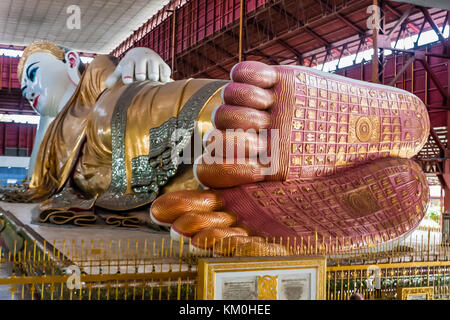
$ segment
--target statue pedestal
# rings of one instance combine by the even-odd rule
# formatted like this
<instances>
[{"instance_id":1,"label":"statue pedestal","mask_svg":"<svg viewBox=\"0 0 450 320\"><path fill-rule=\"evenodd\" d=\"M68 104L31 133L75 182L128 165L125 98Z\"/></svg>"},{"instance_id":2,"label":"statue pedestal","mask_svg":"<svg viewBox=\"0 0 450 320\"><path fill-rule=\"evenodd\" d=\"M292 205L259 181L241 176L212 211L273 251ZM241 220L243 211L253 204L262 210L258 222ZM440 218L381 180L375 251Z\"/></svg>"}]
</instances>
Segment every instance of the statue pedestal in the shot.
<instances>
[{"instance_id":1,"label":"statue pedestal","mask_svg":"<svg viewBox=\"0 0 450 320\"><path fill-rule=\"evenodd\" d=\"M39 203L14 203L0 202L0 245L4 247L4 258L8 259L9 251L13 259L25 259L33 261L55 261L60 270L74 264L88 274L109 273L116 273L167 272L173 269L179 271L187 270L189 261L185 259L189 249L187 244L180 246L179 242L172 241L168 232L151 230L94 226L90 227L80 227L72 225L55 225L48 223L39 223L37 219ZM181 256L179 250L183 251Z\"/></svg>"}]
</instances>

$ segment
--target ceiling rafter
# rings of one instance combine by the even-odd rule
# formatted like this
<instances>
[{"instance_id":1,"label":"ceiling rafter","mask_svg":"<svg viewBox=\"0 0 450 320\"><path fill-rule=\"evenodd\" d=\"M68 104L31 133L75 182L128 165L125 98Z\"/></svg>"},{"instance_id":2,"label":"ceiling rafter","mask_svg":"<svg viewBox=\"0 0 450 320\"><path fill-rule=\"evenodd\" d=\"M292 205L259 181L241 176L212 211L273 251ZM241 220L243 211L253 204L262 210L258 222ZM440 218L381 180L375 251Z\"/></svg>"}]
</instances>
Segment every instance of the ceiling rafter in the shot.
<instances>
[{"instance_id":1,"label":"ceiling rafter","mask_svg":"<svg viewBox=\"0 0 450 320\"><path fill-rule=\"evenodd\" d=\"M258 30L260 30L270 38L268 39L272 39L274 40L279 44L291 52L296 58L299 62L303 59L302 58L303 54L298 50L290 45L284 40L278 37L275 33L263 26L257 21L256 22L256 18L251 19L251 20Z\"/></svg>"},{"instance_id":2,"label":"ceiling rafter","mask_svg":"<svg viewBox=\"0 0 450 320\"><path fill-rule=\"evenodd\" d=\"M365 30L354 23L347 18L341 13L334 10L332 6L328 4L329 3L325 0L317 0L315 1L324 6L329 10L331 14L335 15L336 17L358 33L362 35L366 33L366 30Z\"/></svg>"},{"instance_id":3,"label":"ceiling rafter","mask_svg":"<svg viewBox=\"0 0 450 320\"><path fill-rule=\"evenodd\" d=\"M320 35L315 32L311 27L307 26L304 22L294 15L290 13L283 8L278 5L274 5L273 8L280 12L282 14L292 19L305 28L305 30L313 36L318 40L324 45L327 47L331 47L331 43Z\"/></svg>"}]
</instances>

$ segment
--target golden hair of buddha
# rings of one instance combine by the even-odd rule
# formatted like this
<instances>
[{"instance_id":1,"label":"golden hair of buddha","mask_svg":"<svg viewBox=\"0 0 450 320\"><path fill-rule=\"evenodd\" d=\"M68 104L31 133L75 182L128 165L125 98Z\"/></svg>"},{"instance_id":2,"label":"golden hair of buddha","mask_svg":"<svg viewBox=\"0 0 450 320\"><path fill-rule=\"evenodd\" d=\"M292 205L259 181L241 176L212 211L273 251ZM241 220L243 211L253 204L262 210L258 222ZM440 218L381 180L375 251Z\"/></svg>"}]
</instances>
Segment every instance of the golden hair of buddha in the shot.
<instances>
[{"instance_id":1,"label":"golden hair of buddha","mask_svg":"<svg viewBox=\"0 0 450 320\"><path fill-rule=\"evenodd\" d=\"M22 78L23 69L28 57L35 53L41 52L46 53L53 55L56 59L60 60L64 60L65 56L65 49L60 47L52 42L46 41L35 41L30 45L26 47L20 59L18 64L17 71L19 82Z\"/></svg>"}]
</instances>

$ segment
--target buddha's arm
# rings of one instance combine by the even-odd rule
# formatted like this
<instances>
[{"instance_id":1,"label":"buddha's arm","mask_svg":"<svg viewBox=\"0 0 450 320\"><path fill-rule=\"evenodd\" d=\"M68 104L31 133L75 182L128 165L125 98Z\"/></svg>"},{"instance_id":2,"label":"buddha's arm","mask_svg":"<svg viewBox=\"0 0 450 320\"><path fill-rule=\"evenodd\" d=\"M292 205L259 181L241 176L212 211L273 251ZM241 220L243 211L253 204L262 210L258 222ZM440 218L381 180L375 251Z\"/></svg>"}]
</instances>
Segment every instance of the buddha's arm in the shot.
<instances>
[{"instance_id":1,"label":"buddha's arm","mask_svg":"<svg viewBox=\"0 0 450 320\"><path fill-rule=\"evenodd\" d=\"M186 143L195 131L201 134L212 127L211 116L213 109L221 103L220 90L228 82L208 79L190 79L163 84L152 82L135 83L126 86L119 84L104 92L97 102L86 130L87 140L80 160L75 170L74 177L77 184L84 192L93 195L102 193L112 186L124 185L126 189L122 192L129 194L145 189L155 187L155 183L160 187L179 178L179 171L174 178L170 173L176 168L154 168L149 164L167 154L180 156L181 150L173 151ZM172 140L180 132L183 136L183 142ZM126 170L115 170L115 168L123 168Z\"/></svg>"}]
</instances>

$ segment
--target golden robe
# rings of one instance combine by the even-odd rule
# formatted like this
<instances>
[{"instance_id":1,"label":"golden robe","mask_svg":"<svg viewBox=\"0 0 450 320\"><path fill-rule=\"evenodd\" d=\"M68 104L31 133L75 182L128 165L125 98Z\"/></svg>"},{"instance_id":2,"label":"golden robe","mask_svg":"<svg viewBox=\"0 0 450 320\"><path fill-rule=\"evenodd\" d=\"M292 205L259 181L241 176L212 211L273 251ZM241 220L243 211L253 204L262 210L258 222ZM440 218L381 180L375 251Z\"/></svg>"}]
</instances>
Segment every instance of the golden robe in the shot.
<instances>
[{"instance_id":1,"label":"golden robe","mask_svg":"<svg viewBox=\"0 0 450 320\"><path fill-rule=\"evenodd\" d=\"M74 94L49 127L41 144L28 192L29 196L35 200L48 198L41 205L40 220L56 223L66 223L72 221L78 224L90 223L94 221L91 210L94 206L113 211L127 211L151 203L160 192L197 188L191 169L175 162L189 142L194 130L203 133L212 127L210 120L212 109L221 103L220 91L227 81L203 79L191 79L163 84L149 81L137 82L128 85L118 82L112 89L105 89L104 81L114 70L117 63L113 57L98 55L86 69Z\"/></svg>"}]
</instances>

